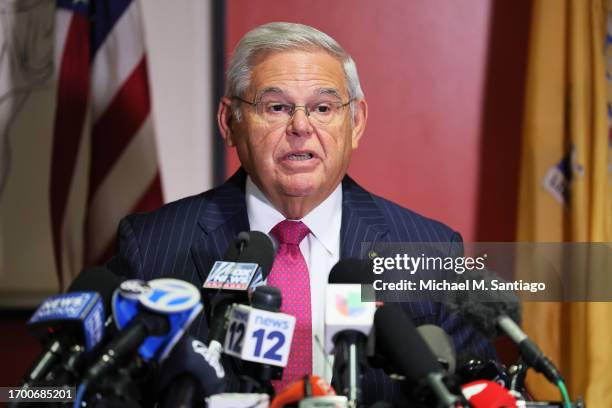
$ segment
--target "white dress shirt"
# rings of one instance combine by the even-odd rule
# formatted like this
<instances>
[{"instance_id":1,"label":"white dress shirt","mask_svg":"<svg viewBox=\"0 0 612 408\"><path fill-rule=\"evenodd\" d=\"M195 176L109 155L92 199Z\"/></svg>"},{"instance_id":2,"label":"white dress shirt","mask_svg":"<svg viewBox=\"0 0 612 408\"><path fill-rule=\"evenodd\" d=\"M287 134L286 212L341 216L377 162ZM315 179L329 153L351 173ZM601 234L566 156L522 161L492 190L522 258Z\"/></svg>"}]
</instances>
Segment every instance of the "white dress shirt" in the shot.
<instances>
[{"instance_id":1,"label":"white dress shirt","mask_svg":"<svg viewBox=\"0 0 612 408\"><path fill-rule=\"evenodd\" d=\"M310 277L313 343L312 347L313 355L313 367L312 374L320 376L330 382L332 377L331 360L324 352L325 289L327 285L329 272L334 265L338 262L340 254L340 234L342 211L342 188L339 186L318 206L300 220L309 228L310 232L300 244L300 248L308 267ZM273 227L285 218L270 202L248 176L245 189L247 212L251 230L264 232L268 234Z\"/></svg>"}]
</instances>

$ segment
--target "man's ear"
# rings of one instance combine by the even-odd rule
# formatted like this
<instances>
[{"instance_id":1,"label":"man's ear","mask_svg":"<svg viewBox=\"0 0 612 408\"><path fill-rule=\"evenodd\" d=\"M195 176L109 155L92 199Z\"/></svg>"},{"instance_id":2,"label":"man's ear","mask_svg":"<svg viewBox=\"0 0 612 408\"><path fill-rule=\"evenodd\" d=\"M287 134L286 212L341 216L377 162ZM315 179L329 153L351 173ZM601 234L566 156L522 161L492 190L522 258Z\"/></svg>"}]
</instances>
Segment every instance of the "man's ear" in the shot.
<instances>
[{"instance_id":1,"label":"man's ear","mask_svg":"<svg viewBox=\"0 0 612 408\"><path fill-rule=\"evenodd\" d=\"M358 147L361 138L365 130L368 114L368 108L367 103L365 99L360 99L353 102L355 107L354 112L353 120L352 139L352 148L355 149Z\"/></svg>"},{"instance_id":2,"label":"man's ear","mask_svg":"<svg viewBox=\"0 0 612 408\"><path fill-rule=\"evenodd\" d=\"M225 96L220 99L217 115L217 121L221 136L228 147L234 147L235 143L233 131L234 119L231 104L231 99Z\"/></svg>"}]
</instances>

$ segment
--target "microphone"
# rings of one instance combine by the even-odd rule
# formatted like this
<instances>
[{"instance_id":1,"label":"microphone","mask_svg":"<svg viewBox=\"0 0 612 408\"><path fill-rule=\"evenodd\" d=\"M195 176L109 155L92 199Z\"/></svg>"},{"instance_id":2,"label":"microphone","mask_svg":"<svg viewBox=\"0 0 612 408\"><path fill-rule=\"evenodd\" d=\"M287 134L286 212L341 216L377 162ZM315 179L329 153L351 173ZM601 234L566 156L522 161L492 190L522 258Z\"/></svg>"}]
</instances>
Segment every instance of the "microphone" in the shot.
<instances>
[{"instance_id":1,"label":"microphone","mask_svg":"<svg viewBox=\"0 0 612 408\"><path fill-rule=\"evenodd\" d=\"M158 384L156 388L162 390L159 406L160 408L169 407L185 408L197 406L203 402L206 397L223 392L225 387L225 373L217 358L211 356L206 345L191 336L184 336L175 346L166 359L160 366Z\"/></svg>"},{"instance_id":2,"label":"microphone","mask_svg":"<svg viewBox=\"0 0 612 408\"><path fill-rule=\"evenodd\" d=\"M268 235L259 231L239 232L234 241L230 244L223 257L223 261L216 261L203 284L203 288L207 289L242 292L248 289L252 290L257 283L265 280L271 269L275 254L274 244Z\"/></svg>"},{"instance_id":3,"label":"microphone","mask_svg":"<svg viewBox=\"0 0 612 408\"><path fill-rule=\"evenodd\" d=\"M153 280L147 283L137 280L131 280L123 282L113 296L113 314L115 323L121 331L106 347L99 358L89 367L83 378L83 384L89 384L121 365L131 356L136 353L147 362L155 357L163 361L174 345L182 336L193 320L202 310L199 290L190 283L176 279L163 278Z\"/></svg>"},{"instance_id":4,"label":"microphone","mask_svg":"<svg viewBox=\"0 0 612 408\"><path fill-rule=\"evenodd\" d=\"M442 368L423 339L419 334L414 325L399 306L392 304L386 304L376 310L374 317L374 332L376 348L388 361L392 361L399 374L403 375L414 384L424 383L432 390L441 407L454 407L462 403L462 399L449 391L443 380L444 376Z\"/></svg>"},{"instance_id":5,"label":"microphone","mask_svg":"<svg viewBox=\"0 0 612 408\"><path fill-rule=\"evenodd\" d=\"M202 287L210 296L210 306L207 317L209 327L207 341L209 353L216 355L216 360L220 362L226 335L227 319L231 305L235 303L249 303L249 294L254 288L262 284L272 268L275 252L272 240L264 233L257 231L244 232L243 230L230 244L223 256L223 261L215 262ZM235 388L229 384L227 388Z\"/></svg>"},{"instance_id":6,"label":"microphone","mask_svg":"<svg viewBox=\"0 0 612 408\"><path fill-rule=\"evenodd\" d=\"M325 326L325 337L326 353L334 353L333 376L333 385L342 395L346 395L353 406L361 405L362 396L361 385L364 371L367 366L365 349L368 337L371 330L376 306L374 302L361 302L361 284L372 283L372 269L369 262L355 259L345 259L339 261L330 271L326 293Z\"/></svg>"},{"instance_id":7,"label":"microphone","mask_svg":"<svg viewBox=\"0 0 612 408\"><path fill-rule=\"evenodd\" d=\"M519 365L515 365L513 369L508 369L502 364L495 360L488 360L484 361L476 357L471 356L469 355L460 356L456 371L457 379L463 384L479 380L487 380L498 383L510 390L514 389L518 392L522 392L524 375L527 367L525 364L520 364L520 369L518 369ZM516 373L508 374L517 368ZM518 391L520 386L521 391Z\"/></svg>"},{"instance_id":8,"label":"microphone","mask_svg":"<svg viewBox=\"0 0 612 408\"><path fill-rule=\"evenodd\" d=\"M282 378L283 368L279 366L252 362L248 361L244 361L243 367L245 375L242 376L243 383L242 386L244 392L250 392L254 389L265 389L268 393L273 394L274 390L271 385L270 381L274 379L278 379ZM275 313L279 312L282 304L282 296L281 292L278 288L265 285L259 287L253 292L251 302L251 307ZM258 378L259 381L253 380Z\"/></svg>"},{"instance_id":9,"label":"microphone","mask_svg":"<svg viewBox=\"0 0 612 408\"><path fill-rule=\"evenodd\" d=\"M559 381L563 381L561 374L554 365L544 354L534 342L529 339L519 326L520 320L520 310L518 298L512 291L481 291L477 302L465 294L458 293L456 301L446 303L450 310L455 312L468 321L478 330L490 337L495 337L501 334L505 334L516 344L525 363L544 375L552 383L557 385ZM470 272L470 276L464 276L457 278L486 281L484 288L494 279L500 279L486 271L479 272L475 270Z\"/></svg>"},{"instance_id":10,"label":"microphone","mask_svg":"<svg viewBox=\"0 0 612 408\"><path fill-rule=\"evenodd\" d=\"M456 355L454 345L451 338L441 327L430 324L417 326L417 330L425 342L436 358L438 362L445 370L447 374L454 374L456 367Z\"/></svg>"},{"instance_id":11,"label":"microphone","mask_svg":"<svg viewBox=\"0 0 612 408\"><path fill-rule=\"evenodd\" d=\"M514 408L518 407L517 400L502 386L495 382L487 380L479 380L462 385L462 393L471 405L473 408Z\"/></svg>"},{"instance_id":12,"label":"microphone","mask_svg":"<svg viewBox=\"0 0 612 408\"><path fill-rule=\"evenodd\" d=\"M84 353L88 352L95 348L103 338L104 332L105 311L110 310L110 303L113 292L122 280L106 268L100 267L84 269L75 279L68 289L67 293L50 297L43 302L28 321L27 326L32 335L45 345L44 350L24 377L22 384L26 387L44 379L63 358L67 362L65 369L75 375Z\"/></svg>"},{"instance_id":13,"label":"microphone","mask_svg":"<svg viewBox=\"0 0 612 408\"><path fill-rule=\"evenodd\" d=\"M282 370L287 364L294 331L296 318L290 315L279 312L282 301L280 289L264 285L257 288L253 293L251 306L235 304L230 311L228 319L228 325L224 345L225 354L240 358L244 363L244 374L242 378L244 382L243 392L251 392L262 389L267 392L273 393L272 386L261 386L262 383L281 378Z\"/></svg>"},{"instance_id":14,"label":"microphone","mask_svg":"<svg viewBox=\"0 0 612 408\"><path fill-rule=\"evenodd\" d=\"M203 289L211 294L210 299L210 310L208 316L209 328L207 340L209 351L217 355L217 359L220 360L226 335L227 319L232 303L249 303L249 294L254 288L263 283L270 271L274 260L275 252L272 240L264 233L257 231L244 232L243 230L226 250L222 261L215 262L203 285Z\"/></svg>"},{"instance_id":15,"label":"microphone","mask_svg":"<svg viewBox=\"0 0 612 408\"><path fill-rule=\"evenodd\" d=\"M271 239L264 233L257 231L239 233L236 239L230 245L223 257L223 261L217 261L213 266L203 285L203 289L214 293L211 299L210 324L208 338L209 347L214 340L219 345L224 341L226 325L226 316L229 306L234 303L248 303L248 293L265 280L271 269L275 256L274 247Z\"/></svg>"},{"instance_id":16,"label":"microphone","mask_svg":"<svg viewBox=\"0 0 612 408\"><path fill-rule=\"evenodd\" d=\"M505 315L501 315L495 320L499 328L517 345L522 357L526 363L537 371L541 373L551 382L556 385L559 381L563 381L561 374L552 362L545 355L534 342L530 340L526 334L521 329L511 318Z\"/></svg>"}]
</instances>

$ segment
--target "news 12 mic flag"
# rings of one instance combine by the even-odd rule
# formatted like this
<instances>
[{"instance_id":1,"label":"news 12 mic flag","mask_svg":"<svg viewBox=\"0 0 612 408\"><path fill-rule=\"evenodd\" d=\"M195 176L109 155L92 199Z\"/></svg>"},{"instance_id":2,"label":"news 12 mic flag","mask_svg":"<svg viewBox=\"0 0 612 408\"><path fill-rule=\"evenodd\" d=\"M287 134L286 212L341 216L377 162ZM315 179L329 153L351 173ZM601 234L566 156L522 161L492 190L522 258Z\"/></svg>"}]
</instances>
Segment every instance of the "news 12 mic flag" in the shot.
<instances>
[{"instance_id":1,"label":"news 12 mic flag","mask_svg":"<svg viewBox=\"0 0 612 408\"><path fill-rule=\"evenodd\" d=\"M128 213L152 210L161 205L163 201L151 114L151 106L141 14L137 0L58 0L56 16L56 57L58 73L58 83L51 168L50 203L54 252L60 286L66 285L66 269L73 276L82 266L75 250L82 234L70 227L75 222L70 219L75 201L72 196L72 184L77 175L75 170L79 160L89 161L85 199L83 265L101 264L112 254L118 221Z\"/></svg>"}]
</instances>

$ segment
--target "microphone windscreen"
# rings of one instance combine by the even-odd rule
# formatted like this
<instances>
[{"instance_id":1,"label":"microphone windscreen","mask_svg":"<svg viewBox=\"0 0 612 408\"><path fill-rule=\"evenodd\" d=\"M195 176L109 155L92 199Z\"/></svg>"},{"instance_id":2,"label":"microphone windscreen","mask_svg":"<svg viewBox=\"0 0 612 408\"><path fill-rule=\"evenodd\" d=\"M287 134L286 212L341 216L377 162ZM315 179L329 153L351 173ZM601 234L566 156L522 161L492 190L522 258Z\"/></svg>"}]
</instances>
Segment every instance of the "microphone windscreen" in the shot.
<instances>
[{"instance_id":1,"label":"microphone windscreen","mask_svg":"<svg viewBox=\"0 0 612 408\"><path fill-rule=\"evenodd\" d=\"M260 266L262 274L262 279L265 279L271 270L275 255L275 251L273 243L270 237L265 233L258 231L250 231L248 232L241 232L228 248L223 257L224 261L232 262L251 263L255 263ZM248 239L244 239L244 234L248 234ZM242 252L240 250L242 246Z\"/></svg>"},{"instance_id":2,"label":"microphone windscreen","mask_svg":"<svg viewBox=\"0 0 612 408\"><path fill-rule=\"evenodd\" d=\"M207 347L201 342L195 339L191 336L183 336L164 361L160 368L160 374L158 380L158 390L163 390L172 385L173 380L187 376L195 378L197 381L199 400L203 400L207 396L223 392L225 387L224 373L217 373L216 369L209 363L205 357L207 352Z\"/></svg>"},{"instance_id":3,"label":"microphone windscreen","mask_svg":"<svg viewBox=\"0 0 612 408\"><path fill-rule=\"evenodd\" d=\"M412 322L400 307L391 303L387 303L376 310L374 318L376 349L399 370L398 374L404 375L409 381L416 382L424 378L430 373L442 371L442 368Z\"/></svg>"},{"instance_id":4,"label":"microphone windscreen","mask_svg":"<svg viewBox=\"0 0 612 408\"><path fill-rule=\"evenodd\" d=\"M428 324L417 327L418 332L423 338L430 349L436 357L439 363L446 368L447 373L452 374L455 372L456 364L456 355L454 345L450 336L440 327L435 325Z\"/></svg>"},{"instance_id":5,"label":"microphone windscreen","mask_svg":"<svg viewBox=\"0 0 612 408\"><path fill-rule=\"evenodd\" d=\"M282 305L282 294L279 288L263 285L257 287L254 291L252 295L251 302L251 306L259 309L266 310L272 312L279 312Z\"/></svg>"},{"instance_id":6,"label":"microphone windscreen","mask_svg":"<svg viewBox=\"0 0 612 408\"><path fill-rule=\"evenodd\" d=\"M250 234L244 230L237 235L237 239L238 241L243 243L247 246L250 240Z\"/></svg>"},{"instance_id":7,"label":"microphone windscreen","mask_svg":"<svg viewBox=\"0 0 612 408\"><path fill-rule=\"evenodd\" d=\"M122 281L121 278L110 270L104 267L91 267L83 270L73 281L68 288L66 292L97 292L101 297L106 313L108 313L111 309L111 303L114 291L118 288Z\"/></svg>"},{"instance_id":8,"label":"microphone windscreen","mask_svg":"<svg viewBox=\"0 0 612 408\"><path fill-rule=\"evenodd\" d=\"M521 320L520 304L517 295L512 291L500 291L482 290L476 294L469 291L459 291L455 293L454 298L450 297L445 303L449 310L456 313L482 333L490 337L494 337L504 334L498 330L496 321L499 315L507 315L519 325ZM475 269L457 277L457 281L484 281L484 287L491 287L491 280L503 281L501 278L486 270L477 270Z\"/></svg>"},{"instance_id":9,"label":"microphone windscreen","mask_svg":"<svg viewBox=\"0 0 612 408\"><path fill-rule=\"evenodd\" d=\"M328 281L329 284L371 284L374 279L373 268L372 270L373 265L372 261L349 258L345 259L341 259L331 270L329 274Z\"/></svg>"}]
</instances>

